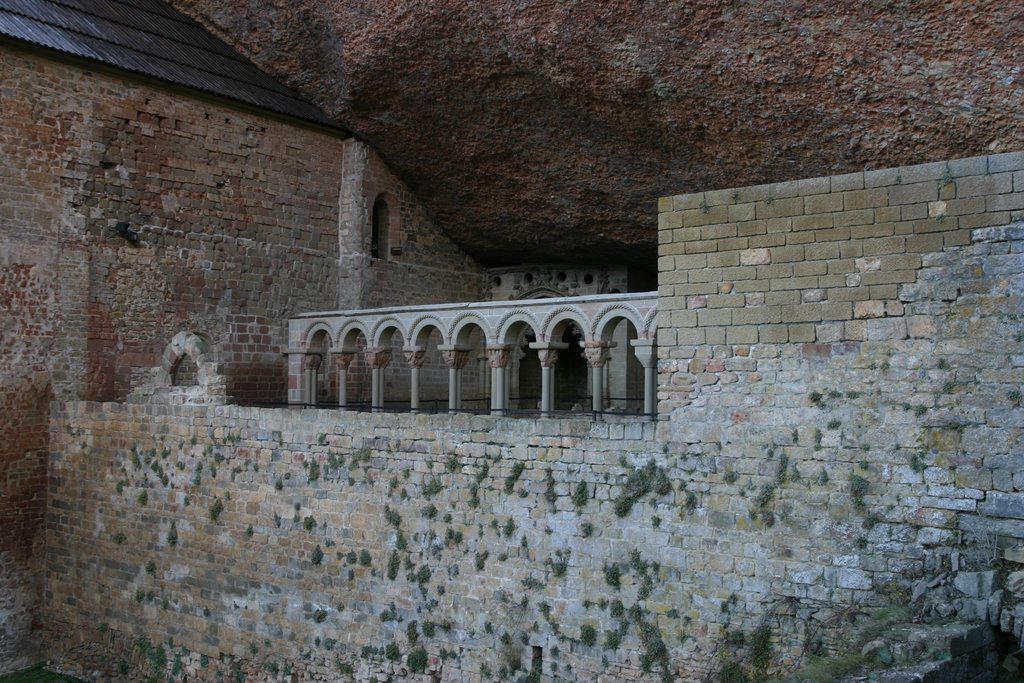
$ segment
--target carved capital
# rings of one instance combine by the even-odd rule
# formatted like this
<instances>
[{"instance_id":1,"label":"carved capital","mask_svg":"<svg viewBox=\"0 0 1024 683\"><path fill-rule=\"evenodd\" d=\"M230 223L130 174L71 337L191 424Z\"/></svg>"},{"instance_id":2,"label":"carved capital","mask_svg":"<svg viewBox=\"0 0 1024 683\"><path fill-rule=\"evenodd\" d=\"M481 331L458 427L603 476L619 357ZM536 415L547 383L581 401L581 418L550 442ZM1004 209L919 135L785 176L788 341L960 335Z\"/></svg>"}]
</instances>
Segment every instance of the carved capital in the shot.
<instances>
[{"instance_id":1,"label":"carved capital","mask_svg":"<svg viewBox=\"0 0 1024 683\"><path fill-rule=\"evenodd\" d=\"M322 356L319 354L304 354L302 363L303 369L310 370L317 370L320 366L322 362Z\"/></svg>"},{"instance_id":2,"label":"carved capital","mask_svg":"<svg viewBox=\"0 0 1024 683\"><path fill-rule=\"evenodd\" d=\"M491 368L503 368L507 366L509 360L511 345L503 344L501 345L487 345L487 351L489 362Z\"/></svg>"},{"instance_id":3,"label":"carved capital","mask_svg":"<svg viewBox=\"0 0 1024 683\"><path fill-rule=\"evenodd\" d=\"M583 344L584 348L584 356L589 367L594 368L602 368L610 357L610 348L607 342L598 341L596 342L586 342Z\"/></svg>"},{"instance_id":4,"label":"carved capital","mask_svg":"<svg viewBox=\"0 0 1024 683\"><path fill-rule=\"evenodd\" d=\"M460 370L465 367L469 359L469 350L443 350L442 357L445 364L449 369L455 369Z\"/></svg>"},{"instance_id":5,"label":"carved capital","mask_svg":"<svg viewBox=\"0 0 1024 683\"><path fill-rule=\"evenodd\" d=\"M371 347L364 350L364 356L368 366L372 369L380 369L388 367L392 358L392 352L390 348L382 347Z\"/></svg>"},{"instance_id":6,"label":"carved capital","mask_svg":"<svg viewBox=\"0 0 1024 683\"><path fill-rule=\"evenodd\" d=\"M556 365L558 357L558 349L538 349L538 354L541 366L551 368Z\"/></svg>"},{"instance_id":7,"label":"carved capital","mask_svg":"<svg viewBox=\"0 0 1024 683\"><path fill-rule=\"evenodd\" d=\"M415 369L421 369L425 360L425 350L414 349L410 350L407 349L403 351L406 360L410 368Z\"/></svg>"},{"instance_id":8,"label":"carved capital","mask_svg":"<svg viewBox=\"0 0 1024 683\"><path fill-rule=\"evenodd\" d=\"M334 354L336 363L340 369L345 370L349 368L355 357L355 352L336 352Z\"/></svg>"}]
</instances>

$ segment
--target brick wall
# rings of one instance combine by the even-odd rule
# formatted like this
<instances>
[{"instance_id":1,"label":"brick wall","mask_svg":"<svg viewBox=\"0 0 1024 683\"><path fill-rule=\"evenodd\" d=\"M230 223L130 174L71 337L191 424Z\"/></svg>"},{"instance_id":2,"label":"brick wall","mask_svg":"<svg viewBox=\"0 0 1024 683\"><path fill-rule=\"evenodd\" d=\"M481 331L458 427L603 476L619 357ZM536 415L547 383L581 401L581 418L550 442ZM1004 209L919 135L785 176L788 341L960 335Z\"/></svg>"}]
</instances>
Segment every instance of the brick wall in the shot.
<instances>
[{"instance_id":1,"label":"brick wall","mask_svg":"<svg viewBox=\"0 0 1024 683\"><path fill-rule=\"evenodd\" d=\"M32 611L38 600L38 537L43 510L48 398L120 400L149 375L173 335L185 329L206 334L222 357L229 395L236 400L283 400L286 392L285 346L287 317L302 312L335 308L339 301L362 302L364 287L379 287L361 263L339 260L345 239L361 240L366 226L347 224L340 236L342 189L362 191L345 178L346 141L341 136L210 102L101 71L90 70L0 45L0 320L0 514L0 562L5 568L0 596L0 672L32 660ZM452 247L429 251L443 241L398 180L388 176L388 190L401 198L402 223L431 256L448 253L463 275L475 267ZM404 291L416 298L460 299L467 290L464 279L449 278ZM138 232L139 242L133 245L113 231L121 220ZM375 177L388 175L383 164L374 160ZM388 296L402 297L401 286Z\"/></svg>"}]
</instances>

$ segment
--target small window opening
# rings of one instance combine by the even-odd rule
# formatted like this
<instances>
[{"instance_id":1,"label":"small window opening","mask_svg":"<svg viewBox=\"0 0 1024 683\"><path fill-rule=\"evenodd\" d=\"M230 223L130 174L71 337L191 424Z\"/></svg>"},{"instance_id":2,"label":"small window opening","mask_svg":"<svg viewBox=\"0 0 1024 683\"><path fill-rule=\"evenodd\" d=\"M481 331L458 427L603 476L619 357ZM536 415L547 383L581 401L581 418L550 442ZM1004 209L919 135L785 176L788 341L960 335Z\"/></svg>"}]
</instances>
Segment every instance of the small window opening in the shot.
<instances>
[{"instance_id":1,"label":"small window opening","mask_svg":"<svg viewBox=\"0 0 1024 683\"><path fill-rule=\"evenodd\" d=\"M388 255L389 208L386 202L383 198L378 198L373 205L372 216L371 239L371 257L375 259L385 259Z\"/></svg>"},{"instance_id":2,"label":"small window opening","mask_svg":"<svg viewBox=\"0 0 1024 683\"><path fill-rule=\"evenodd\" d=\"M543 648L540 646L532 646L532 655L530 675L530 680L539 680L543 673Z\"/></svg>"}]
</instances>

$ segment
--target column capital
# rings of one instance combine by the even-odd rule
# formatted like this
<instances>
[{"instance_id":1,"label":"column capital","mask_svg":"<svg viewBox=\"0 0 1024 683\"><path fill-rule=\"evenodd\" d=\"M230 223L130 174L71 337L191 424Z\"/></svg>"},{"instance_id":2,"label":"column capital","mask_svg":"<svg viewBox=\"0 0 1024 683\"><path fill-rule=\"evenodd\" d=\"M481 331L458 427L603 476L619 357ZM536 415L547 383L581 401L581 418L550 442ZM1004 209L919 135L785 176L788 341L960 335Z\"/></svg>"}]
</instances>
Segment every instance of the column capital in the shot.
<instances>
[{"instance_id":1,"label":"column capital","mask_svg":"<svg viewBox=\"0 0 1024 683\"><path fill-rule=\"evenodd\" d=\"M322 355L318 353L307 353L304 354L302 364L304 369L311 369L315 370L319 368L322 362Z\"/></svg>"},{"instance_id":2,"label":"column capital","mask_svg":"<svg viewBox=\"0 0 1024 683\"><path fill-rule=\"evenodd\" d=\"M349 368L355 357L355 352L347 351L336 351L331 353L333 354L336 360L335 361L340 369L345 370Z\"/></svg>"},{"instance_id":3,"label":"column capital","mask_svg":"<svg viewBox=\"0 0 1024 683\"><path fill-rule=\"evenodd\" d=\"M553 368L557 362L559 350L569 349L568 343L552 342L534 342L529 344L529 347L538 351L538 356L542 367Z\"/></svg>"},{"instance_id":4,"label":"column capital","mask_svg":"<svg viewBox=\"0 0 1024 683\"><path fill-rule=\"evenodd\" d=\"M644 368L651 368L656 366L657 360L657 347L654 339L637 339L630 341L630 345L633 346L634 354Z\"/></svg>"},{"instance_id":5,"label":"column capital","mask_svg":"<svg viewBox=\"0 0 1024 683\"><path fill-rule=\"evenodd\" d=\"M468 362L470 350L459 348L450 348L441 350L443 360L446 366L450 369L462 370Z\"/></svg>"},{"instance_id":6,"label":"column capital","mask_svg":"<svg viewBox=\"0 0 1024 683\"><path fill-rule=\"evenodd\" d=\"M419 346L413 346L411 347L404 347L403 352L406 360L410 368L415 369L421 369L425 360L425 347Z\"/></svg>"},{"instance_id":7,"label":"column capital","mask_svg":"<svg viewBox=\"0 0 1024 683\"><path fill-rule=\"evenodd\" d=\"M584 350L584 356L590 368L602 368L610 357L610 349L617 344L615 342L597 341L587 341L579 343Z\"/></svg>"},{"instance_id":8,"label":"column capital","mask_svg":"<svg viewBox=\"0 0 1024 683\"><path fill-rule=\"evenodd\" d=\"M487 354L491 368L503 368L507 366L509 361L511 346L510 344L488 344L486 347Z\"/></svg>"},{"instance_id":9,"label":"column capital","mask_svg":"<svg viewBox=\"0 0 1024 683\"><path fill-rule=\"evenodd\" d=\"M382 369L388 367L392 358L392 352L390 348L386 347L369 347L364 350L364 356L368 365L372 369Z\"/></svg>"}]
</instances>

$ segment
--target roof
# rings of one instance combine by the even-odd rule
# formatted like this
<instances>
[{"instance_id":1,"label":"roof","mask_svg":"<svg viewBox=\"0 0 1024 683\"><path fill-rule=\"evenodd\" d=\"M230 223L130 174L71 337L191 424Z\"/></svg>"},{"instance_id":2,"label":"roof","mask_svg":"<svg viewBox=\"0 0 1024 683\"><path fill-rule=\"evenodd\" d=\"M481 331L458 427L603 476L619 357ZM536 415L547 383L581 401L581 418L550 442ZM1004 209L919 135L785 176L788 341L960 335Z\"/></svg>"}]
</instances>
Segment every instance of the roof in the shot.
<instances>
[{"instance_id":1,"label":"roof","mask_svg":"<svg viewBox=\"0 0 1024 683\"><path fill-rule=\"evenodd\" d=\"M161 0L0 0L0 34L33 44L240 102L276 113L335 128L339 127L316 107L270 77L194 20L174 9Z\"/></svg>"}]
</instances>

